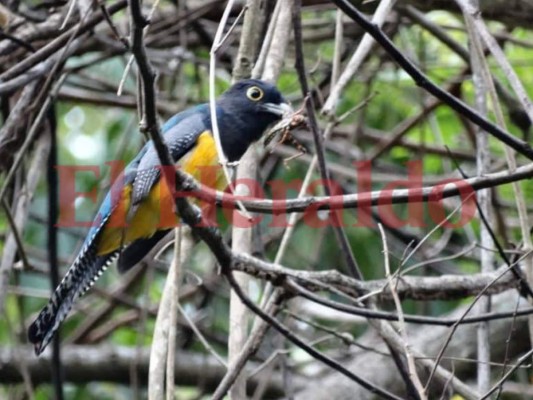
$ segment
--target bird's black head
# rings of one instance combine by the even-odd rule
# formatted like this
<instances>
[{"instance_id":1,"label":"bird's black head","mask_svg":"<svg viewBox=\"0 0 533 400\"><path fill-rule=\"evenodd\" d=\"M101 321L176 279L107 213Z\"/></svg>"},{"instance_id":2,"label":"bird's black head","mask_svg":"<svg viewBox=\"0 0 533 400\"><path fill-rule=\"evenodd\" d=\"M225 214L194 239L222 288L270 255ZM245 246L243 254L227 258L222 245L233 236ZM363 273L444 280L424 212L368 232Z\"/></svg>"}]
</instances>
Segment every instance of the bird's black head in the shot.
<instances>
[{"instance_id":1,"label":"bird's black head","mask_svg":"<svg viewBox=\"0 0 533 400\"><path fill-rule=\"evenodd\" d=\"M236 83L217 100L217 118L223 150L230 161L239 160L251 143L259 139L269 125L281 119L283 115L291 112L292 110L276 87L270 83L255 79L248 79Z\"/></svg>"}]
</instances>

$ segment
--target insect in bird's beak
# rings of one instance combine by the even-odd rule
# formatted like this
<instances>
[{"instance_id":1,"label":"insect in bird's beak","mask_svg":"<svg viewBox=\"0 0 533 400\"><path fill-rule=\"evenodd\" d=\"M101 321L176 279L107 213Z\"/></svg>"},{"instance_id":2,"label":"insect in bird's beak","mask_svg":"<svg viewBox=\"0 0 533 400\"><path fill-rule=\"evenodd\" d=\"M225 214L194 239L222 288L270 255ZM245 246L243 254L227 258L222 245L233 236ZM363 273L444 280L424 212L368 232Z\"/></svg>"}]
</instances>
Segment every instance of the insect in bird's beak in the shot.
<instances>
[{"instance_id":1,"label":"insect in bird's beak","mask_svg":"<svg viewBox=\"0 0 533 400\"><path fill-rule=\"evenodd\" d=\"M281 117L284 117L293 113L295 113L293 109L289 104L285 103L276 104L274 103L266 103L261 105L261 108L265 111L275 114Z\"/></svg>"},{"instance_id":2,"label":"insect in bird's beak","mask_svg":"<svg viewBox=\"0 0 533 400\"><path fill-rule=\"evenodd\" d=\"M292 136L291 131L300 127L307 125L307 121L304 115L302 115L303 107L296 111L291 111L283 116L283 118L266 133L263 143L267 148L274 138L278 138L278 142L274 146L270 148L270 152L272 153L276 145L281 144L287 141L291 142L300 152L283 160L287 168L288 167L287 162L306 153L306 149Z\"/></svg>"}]
</instances>

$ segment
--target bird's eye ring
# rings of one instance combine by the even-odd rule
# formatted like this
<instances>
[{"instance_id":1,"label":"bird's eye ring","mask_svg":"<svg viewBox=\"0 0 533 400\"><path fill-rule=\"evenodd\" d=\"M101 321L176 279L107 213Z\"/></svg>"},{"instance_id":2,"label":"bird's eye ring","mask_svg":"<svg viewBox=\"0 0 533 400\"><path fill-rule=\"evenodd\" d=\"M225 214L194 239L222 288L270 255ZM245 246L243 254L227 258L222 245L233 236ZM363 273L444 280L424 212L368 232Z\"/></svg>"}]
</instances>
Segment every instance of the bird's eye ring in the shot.
<instances>
[{"instance_id":1,"label":"bird's eye ring","mask_svg":"<svg viewBox=\"0 0 533 400\"><path fill-rule=\"evenodd\" d=\"M251 86L253 87L248 88L246 92L246 94L247 98L251 100L256 102L262 99L264 95L264 94L263 90L256 86Z\"/></svg>"}]
</instances>

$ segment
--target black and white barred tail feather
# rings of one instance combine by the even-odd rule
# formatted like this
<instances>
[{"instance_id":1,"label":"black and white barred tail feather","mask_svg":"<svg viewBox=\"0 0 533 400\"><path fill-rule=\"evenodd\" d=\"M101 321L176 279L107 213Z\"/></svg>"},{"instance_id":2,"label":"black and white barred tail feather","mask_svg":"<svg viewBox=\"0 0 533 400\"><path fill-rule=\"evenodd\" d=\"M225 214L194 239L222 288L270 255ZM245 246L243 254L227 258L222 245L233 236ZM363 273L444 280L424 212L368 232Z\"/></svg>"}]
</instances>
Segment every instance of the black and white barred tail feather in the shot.
<instances>
[{"instance_id":1,"label":"black and white barred tail feather","mask_svg":"<svg viewBox=\"0 0 533 400\"><path fill-rule=\"evenodd\" d=\"M35 352L38 356L43 351L52 339L60 324L66 317L76 299L81 296L89 289L116 257L119 251L102 256L96 255L96 247L93 241L82 250L53 294L47 305L40 313L37 318L30 326L28 332L29 341L34 344Z\"/></svg>"}]
</instances>

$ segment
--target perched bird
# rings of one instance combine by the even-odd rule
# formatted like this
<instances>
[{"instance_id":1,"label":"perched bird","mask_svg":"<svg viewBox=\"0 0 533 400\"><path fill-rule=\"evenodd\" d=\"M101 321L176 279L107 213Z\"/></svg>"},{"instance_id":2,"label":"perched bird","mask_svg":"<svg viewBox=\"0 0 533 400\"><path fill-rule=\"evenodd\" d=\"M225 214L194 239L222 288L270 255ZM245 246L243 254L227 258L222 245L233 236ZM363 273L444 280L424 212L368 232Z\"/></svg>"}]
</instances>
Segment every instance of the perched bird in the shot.
<instances>
[{"instance_id":1,"label":"perched bird","mask_svg":"<svg viewBox=\"0 0 533 400\"><path fill-rule=\"evenodd\" d=\"M101 206L79 254L47 304L29 328L28 337L33 344L37 355L43 351L70 310L75 300L88 290L109 264L119 256L118 271L124 272L140 261L177 222L177 217L172 214L170 220L161 220L162 204L173 207L173 196L161 174L160 162L152 142L148 142L126 168L122 176L115 181ZM216 100L216 116L222 148L229 161L238 161L252 142L258 140L269 125L279 120L291 109L275 86L263 81L250 79L237 82ZM218 158L212 130L211 116L208 104L202 104L175 115L165 123L162 129L164 140L176 164L204 184L220 190L225 188L227 182L220 171L207 177L201 175L207 167L218 166Z\"/></svg>"}]
</instances>

